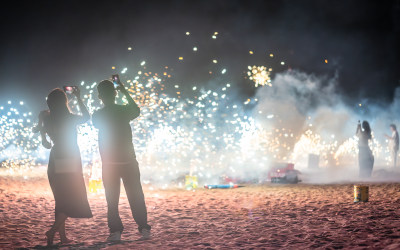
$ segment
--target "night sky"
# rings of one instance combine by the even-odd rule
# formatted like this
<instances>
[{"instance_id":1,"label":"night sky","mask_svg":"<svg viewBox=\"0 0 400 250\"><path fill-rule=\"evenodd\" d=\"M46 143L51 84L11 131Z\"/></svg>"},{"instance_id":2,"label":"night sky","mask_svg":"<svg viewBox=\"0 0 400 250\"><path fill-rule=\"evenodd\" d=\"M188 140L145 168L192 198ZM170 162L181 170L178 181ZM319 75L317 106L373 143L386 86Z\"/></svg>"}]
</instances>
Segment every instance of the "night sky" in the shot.
<instances>
[{"instance_id":1,"label":"night sky","mask_svg":"<svg viewBox=\"0 0 400 250\"><path fill-rule=\"evenodd\" d=\"M12 1L13 6L1 7L0 82L1 86L0 99L3 104L8 99L23 100L35 109L45 108L44 98L52 88L68 84L76 84L83 80L87 82L99 81L108 77L113 73L111 66L119 68L126 67L133 72L138 68L140 61L146 60L149 70L162 72L165 65L174 69L174 76L168 83L186 86L210 84L211 77L207 72L227 68L228 73L221 86L230 80L243 98L254 95L255 87L244 78L247 65L263 65L273 67L275 72L281 72L289 68L332 77L337 73L339 81L339 90L350 104L358 102L360 98L368 98L376 101L389 102L393 97L394 90L400 83L400 0L383 1L238 1L223 1L63 1ZM216 30L219 34L216 40L210 38ZM218 65L211 64L214 58L218 59ZM199 51L194 54L192 50L195 45ZM274 53L274 60L268 57L269 53ZM183 56L183 63L178 60L178 56ZM190 36L185 35L186 31L192 32ZM249 55L249 50L254 51L254 55ZM286 65L280 65L280 61L285 61ZM323 62L328 58L329 64Z\"/></svg>"}]
</instances>

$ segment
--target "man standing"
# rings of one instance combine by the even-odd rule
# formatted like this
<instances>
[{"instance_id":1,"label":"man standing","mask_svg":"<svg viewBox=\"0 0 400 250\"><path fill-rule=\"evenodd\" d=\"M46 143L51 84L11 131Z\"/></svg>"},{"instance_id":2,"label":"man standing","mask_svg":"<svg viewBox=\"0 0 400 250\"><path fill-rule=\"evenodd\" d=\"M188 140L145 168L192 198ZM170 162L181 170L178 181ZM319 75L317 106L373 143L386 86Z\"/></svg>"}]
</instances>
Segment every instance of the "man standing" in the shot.
<instances>
[{"instance_id":1,"label":"man standing","mask_svg":"<svg viewBox=\"0 0 400 250\"><path fill-rule=\"evenodd\" d=\"M102 174L108 208L108 224L110 231L110 235L106 241L119 241L124 228L118 210L118 206L120 194L120 181L122 178L133 217L138 226L138 230L142 235L141 239L150 239L150 227L147 223L147 212L142 187L140 181L140 173L138 163L136 158L132 141L132 133L130 121L136 118L140 115L140 109L118 78L118 86L115 90L114 85L110 80L104 80L97 85L99 98L105 106L102 109L95 111L92 117L93 125L99 130L98 134L99 148L102 161ZM119 105L115 104L116 91L120 91L128 101L128 105Z\"/></svg>"},{"instance_id":2,"label":"man standing","mask_svg":"<svg viewBox=\"0 0 400 250\"><path fill-rule=\"evenodd\" d=\"M399 137L396 126L395 124L391 124L390 127L392 134L391 136L385 134L386 137L389 141L389 148L391 156L393 167L396 167L398 150L399 150Z\"/></svg>"}]
</instances>

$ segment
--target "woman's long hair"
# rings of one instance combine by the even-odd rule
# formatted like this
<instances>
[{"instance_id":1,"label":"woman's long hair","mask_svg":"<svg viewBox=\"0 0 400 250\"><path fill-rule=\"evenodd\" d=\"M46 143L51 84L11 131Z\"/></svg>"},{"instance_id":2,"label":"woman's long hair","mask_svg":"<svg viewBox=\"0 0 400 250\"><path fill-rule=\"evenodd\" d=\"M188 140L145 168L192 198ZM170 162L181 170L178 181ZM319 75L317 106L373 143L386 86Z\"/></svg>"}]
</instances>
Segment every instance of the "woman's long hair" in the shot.
<instances>
[{"instance_id":1,"label":"woman's long hair","mask_svg":"<svg viewBox=\"0 0 400 250\"><path fill-rule=\"evenodd\" d=\"M367 121L363 121L362 123L362 127L364 131L364 132L367 136L368 139L371 139L372 138L370 125L369 124Z\"/></svg>"},{"instance_id":2,"label":"woman's long hair","mask_svg":"<svg viewBox=\"0 0 400 250\"><path fill-rule=\"evenodd\" d=\"M62 89L56 88L50 92L47 98L47 104L49 108L51 117L52 116L63 116L69 113L70 113L69 107L68 105L68 101L67 97L65 93Z\"/></svg>"}]
</instances>

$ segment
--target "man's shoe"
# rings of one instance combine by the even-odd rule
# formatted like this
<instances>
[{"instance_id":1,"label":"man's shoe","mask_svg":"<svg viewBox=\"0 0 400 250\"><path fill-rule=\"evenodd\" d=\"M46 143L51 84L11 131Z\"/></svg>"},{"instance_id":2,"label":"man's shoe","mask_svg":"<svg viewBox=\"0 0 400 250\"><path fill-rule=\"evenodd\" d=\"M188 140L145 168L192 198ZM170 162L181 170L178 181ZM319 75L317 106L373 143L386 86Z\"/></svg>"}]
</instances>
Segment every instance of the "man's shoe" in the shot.
<instances>
[{"instance_id":1,"label":"man's shoe","mask_svg":"<svg viewBox=\"0 0 400 250\"><path fill-rule=\"evenodd\" d=\"M151 238L151 231L148 229L142 229L141 234L142 235L140 239L139 237L139 240L147 240Z\"/></svg>"},{"instance_id":2,"label":"man's shoe","mask_svg":"<svg viewBox=\"0 0 400 250\"><path fill-rule=\"evenodd\" d=\"M119 241L121 240L121 232L119 231L111 233L110 234L107 239L108 242Z\"/></svg>"}]
</instances>

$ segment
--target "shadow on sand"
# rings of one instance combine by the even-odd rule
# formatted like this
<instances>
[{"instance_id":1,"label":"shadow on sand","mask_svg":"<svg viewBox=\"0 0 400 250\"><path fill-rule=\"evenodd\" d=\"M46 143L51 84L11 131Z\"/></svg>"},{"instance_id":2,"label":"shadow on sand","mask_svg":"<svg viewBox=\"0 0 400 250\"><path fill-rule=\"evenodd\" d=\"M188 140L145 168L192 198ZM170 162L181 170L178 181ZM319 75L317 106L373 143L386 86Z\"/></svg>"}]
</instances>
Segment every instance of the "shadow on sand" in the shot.
<instances>
[{"instance_id":1,"label":"shadow on sand","mask_svg":"<svg viewBox=\"0 0 400 250\"><path fill-rule=\"evenodd\" d=\"M52 246L41 245L37 245L31 249L99 249L109 247L115 245L123 245L126 243L130 243L135 242L131 240L125 241L124 241L106 242L96 242L92 243L89 245L85 245L85 243L65 244L56 244ZM19 248L22 249L29 249L27 248Z\"/></svg>"}]
</instances>

